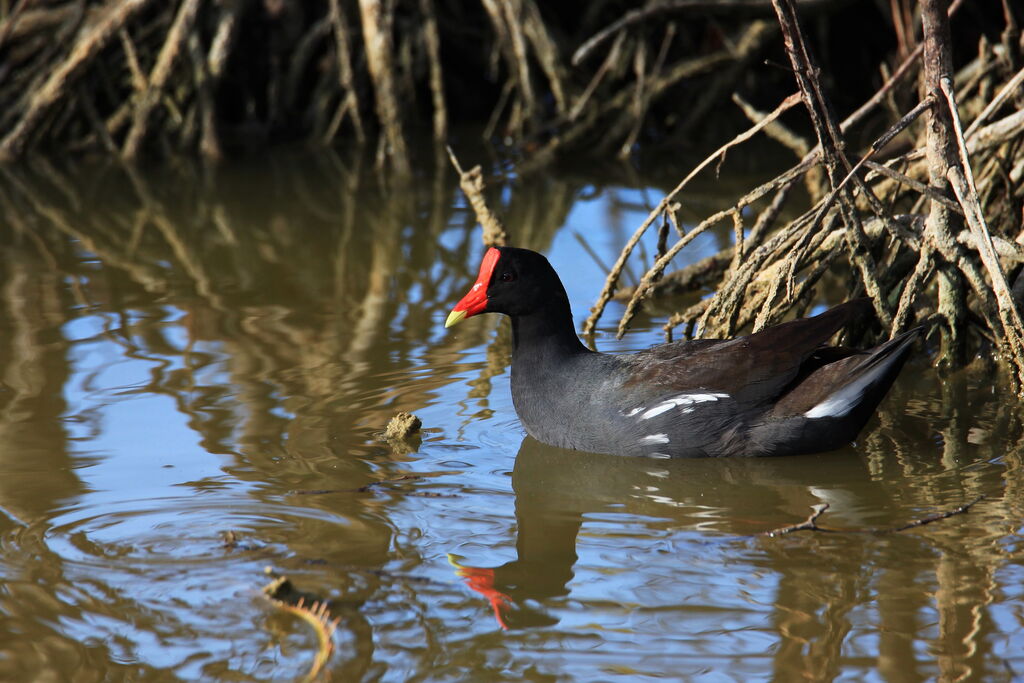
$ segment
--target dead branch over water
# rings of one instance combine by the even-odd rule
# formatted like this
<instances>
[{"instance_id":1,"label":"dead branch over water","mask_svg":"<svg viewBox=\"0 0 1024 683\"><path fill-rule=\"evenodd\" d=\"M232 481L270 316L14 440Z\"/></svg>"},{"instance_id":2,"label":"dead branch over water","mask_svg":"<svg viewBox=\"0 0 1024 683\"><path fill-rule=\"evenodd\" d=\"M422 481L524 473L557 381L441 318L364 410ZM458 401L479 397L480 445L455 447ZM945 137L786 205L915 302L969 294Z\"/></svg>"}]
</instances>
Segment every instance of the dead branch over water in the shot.
<instances>
[{"instance_id":1,"label":"dead branch over water","mask_svg":"<svg viewBox=\"0 0 1024 683\"><path fill-rule=\"evenodd\" d=\"M795 148L809 150L796 166L745 194L736 204L697 223L673 245L660 253L631 294L618 330L621 337L645 300L656 294L661 283L671 279L673 289L717 288L716 294L671 317L665 333L682 324L687 335L728 336L749 325L755 330L807 309L823 276L845 277L850 295L869 294L886 335L894 335L919 322L937 322L942 341L941 362L957 367L980 339L990 340L1015 371L1019 389L1024 386L1024 340L1020 309L1024 293L1024 234L1021 181L1024 171L1024 127L1020 39L1008 7L1006 41L1000 44L980 43L978 57L954 74L948 16L945 0L922 0L923 43L911 51L880 91L846 120L838 122L792 0L773 0L800 97L810 118L818 145L801 144ZM625 246L583 330L591 333L618 285L618 274L645 232L655 223L672 221L689 178L753 132L772 123L791 102L786 99L771 115L756 115L755 126L718 150L660 202ZM910 74L919 75L917 103L895 112L895 122L858 154L846 138L852 126L872 109L914 93ZM662 279L667 266L697 235L723 223L733 225L736 246ZM776 228L782 205L799 182L807 183L815 202L809 210ZM897 138L910 149L881 163L872 160ZM998 136L990 146L981 131ZM747 215L756 216L753 228L746 228ZM810 174L819 167L825 171L819 178Z\"/></svg>"}]
</instances>

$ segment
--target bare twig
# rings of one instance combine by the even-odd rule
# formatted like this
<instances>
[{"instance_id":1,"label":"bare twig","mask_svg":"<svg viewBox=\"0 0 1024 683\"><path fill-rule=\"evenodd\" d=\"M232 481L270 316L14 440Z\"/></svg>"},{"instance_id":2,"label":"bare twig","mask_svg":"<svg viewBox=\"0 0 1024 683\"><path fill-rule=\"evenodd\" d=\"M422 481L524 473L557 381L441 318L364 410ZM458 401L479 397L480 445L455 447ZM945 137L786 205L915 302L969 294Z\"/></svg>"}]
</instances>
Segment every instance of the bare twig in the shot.
<instances>
[{"instance_id":1,"label":"bare twig","mask_svg":"<svg viewBox=\"0 0 1024 683\"><path fill-rule=\"evenodd\" d=\"M0 142L0 162L9 161L22 155L29 140L45 117L65 98L68 89L95 58L130 19L151 4L154 0L126 0L118 3L111 3L102 17L82 31L67 59L50 74L42 88L32 98L28 109L15 126Z\"/></svg>"},{"instance_id":2,"label":"bare twig","mask_svg":"<svg viewBox=\"0 0 1024 683\"><path fill-rule=\"evenodd\" d=\"M968 128L963 133L963 138L970 139L973 135L988 119L991 114L997 111L1017 90L1024 82L1024 68L1022 68L1001 88L999 93L992 99L978 115Z\"/></svg>"},{"instance_id":3,"label":"bare twig","mask_svg":"<svg viewBox=\"0 0 1024 683\"><path fill-rule=\"evenodd\" d=\"M1002 328L1001 338L1008 347L1011 359L1016 367L1018 379L1018 389L1024 388L1024 324L1011 293L1001 266L979 202L955 101L950 80L944 77L939 84L949 109L960 165L949 167L947 176L961 205L983 264L987 271L995 296Z\"/></svg>"},{"instance_id":4,"label":"bare twig","mask_svg":"<svg viewBox=\"0 0 1024 683\"><path fill-rule=\"evenodd\" d=\"M150 119L161 99L175 65L184 48L200 5L200 0L184 0L181 5L153 68L146 82L146 91L137 103L133 123L123 146L123 156L130 161L138 158L149 129Z\"/></svg>"},{"instance_id":5,"label":"bare twig","mask_svg":"<svg viewBox=\"0 0 1024 683\"><path fill-rule=\"evenodd\" d=\"M709 165L724 158L729 149L749 139L776 119L784 112L799 102L799 96L795 94L788 97L770 114L753 126L720 147L713 153L707 157L664 197L636 231L624 247L607 278L603 289L583 326L583 333L587 335L592 334L607 303L613 295L623 268L630 254L645 232L654 222L660 214L664 212L691 180ZM652 271L658 271L646 280L652 281L656 278L675 254L695 236L692 230L689 235L682 238L663 258L659 259ZM638 287L631 302L634 311L640 300L647 292ZM631 319L633 311L628 311L619 327L621 335L628 323L627 316ZM718 221L709 219L708 226ZM657 263L662 263L661 267L657 268Z\"/></svg>"},{"instance_id":6,"label":"bare twig","mask_svg":"<svg viewBox=\"0 0 1024 683\"><path fill-rule=\"evenodd\" d=\"M886 528L840 529L821 527L817 525L817 520L830 506L826 503L812 505L812 514L803 522L763 532L759 535L774 537L800 531L809 531L825 533L845 533L881 535L900 532L919 527L966 513L976 504L985 499L984 494L969 502L943 512L931 514L896 527Z\"/></svg>"},{"instance_id":7,"label":"bare twig","mask_svg":"<svg viewBox=\"0 0 1024 683\"><path fill-rule=\"evenodd\" d=\"M599 46L615 35L620 35L623 30L657 16L668 13L697 10L701 12L718 12L727 13L739 10L754 11L768 15L771 6L769 0L663 0L640 9L632 10L585 41L573 54L572 64L577 67ZM827 0L805 0L800 5L806 9L813 5L827 4Z\"/></svg>"},{"instance_id":8,"label":"bare twig","mask_svg":"<svg viewBox=\"0 0 1024 683\"><path fill-rule=\"evenodd\" d=\"M890 529L877 530L873 533L894 533L922 526L946 519L951 517L969 512L970 508L985 499L985 495L980 495L970 502L956 507L950 510L930 515L910 522L904 525Z\"/></svg>"},{"instance_id":9,"label":"bare twig","mask_svg":"<svg viewBox=\"0 0 1024 683\"><path fill-rule=\"evenodd\" d=\"M340 5L340 0L330 0L330 6L329 11L334 32L336 45L335 52L338 64L339 84L343 90L344 94L338 110L326 136L327 141L332 140L335 135L344 115L350 116L357 141L361 143L365 140L365 136L358 94L355 85L354 70L350 54L350 30L344 13Z\"/></svg>"},{"instance_id":10,"label":"bare twig","mask_svg":"<svg viewBox=\"0 0 1024 683\"><path fill-rule=\"evenodd\" d=\"M779 528L766 532L762 532L762 535L773 537L806 530L813 531L824 531L829 532L834 530L824 529L817 526L816 520L830 507L828 503L820 503L812 506L812 513L806 520L800 523Z\"/></svg>"},{"instance_id":11,"label":"bare twig","mask_svg":"<svg viewBox=\"0 0 1024 683\"><path fill-rule=\"evenodd\" d=\"M359 0L368 70L374 82L375 101L378 115L384 129L386 143L385 152L378 160L379 165L387 158L400 176L409 177L411 170L397 97L393 56L392 20L391 5L380 0Z\"/></svg>"},{"instance_id":12,"label":"bare twig","mask_svg":"<svg viewBox=\"0 0 1024 683\"><path fill-rule=\"evenodd\" d=\"M453 151L448 146L447 150L452 163L459 175L460 186L470 203L483 229L483 241L486 246L505 246L508 240L508 235L500 219L490 210L483 195L484 185L482 170L479 164L468 171L463 171Z\"/></svg>"},{"instance_id":13,"label":"bare twig","mask_svg":"<svg viewBox=\"0 0 1024 683\"><path fill-rule=\"evenodd\" d=\"M429 79L433 105L433 129L435 141L439 145L444 143L447 137L447 110L444 93L440 52L440 41L436 17L434 11L433 0L420 0L420 7L424 20L424 38L426 45L430 75Z\"/></svg>"}]
</instances>

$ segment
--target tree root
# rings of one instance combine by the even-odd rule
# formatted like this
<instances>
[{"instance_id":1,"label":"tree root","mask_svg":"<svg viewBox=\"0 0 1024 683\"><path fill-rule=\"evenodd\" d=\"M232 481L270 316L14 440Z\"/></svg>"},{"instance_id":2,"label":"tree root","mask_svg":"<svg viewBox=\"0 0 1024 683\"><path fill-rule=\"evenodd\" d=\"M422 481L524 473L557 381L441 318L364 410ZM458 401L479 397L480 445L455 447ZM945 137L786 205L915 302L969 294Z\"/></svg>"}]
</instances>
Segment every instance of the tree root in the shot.
<instances>
[{"instance_id":1,"label":"tree root","mask_svg":"<svg viewBox=\"0 0 1024 683\"><path fill-rule=\"evenodd\" d=\"M676 244L662 252L631 294L617 329L620 336L647 299L672 287L716 287L716 295L671 316L665 330L684 324L687 336L728 336L751 324L755 331L807 306L817 280L841 262L851 296L861 291L871 297L885 336L898 334L920 321L917 313L940 315L943 342L939 362L953 368L966 359L966 349L993 338L1014 371L1019 391L1024 385L1024 329L1017 290L1024 291L1024 277L1018 274L1012 288L1008 276L1022 263L1019 186L1024 177L1024 117L1019 110L997 118L1006 108L1021 104L1010 96L1024 81L1024 71L993 68L962 70L975 84L956 91L948 65L948 13L941 0L927 0L926 42L911 53L877 93L839 125L835 121L791 0L774 0L800 94L816 130L817 144L796 166L745 195L731 207L699 221ZM871 143L859 159L850 158L844 132L893 92L924 64L927 93ZM827 187L811 193L820 199L807 211L771 232L754 230L747 234L737 215L772 191L779 198L817 167ZM724 148L704 161L659 203L623 247L582 331L592 333L636 244L671 204L679 201L684 185ZM669 263L701 232L732 218L734 247L661 278ZM899 135L912 139L911 152L879 164L872 159ZM967 108L954 93L997 92L994 99ZM981 112L965 130L959 119L959 111ZM982 324L976 338L966 324L969 316ZM778 110L747 133L767 129ZM760 117L740 98L735 99L749 117ZM999 64L998 55L982 54L977 60ZM773 224L779 213L766 210L761 214ZM728 254L728 268L720 264ZM977 79L989 79L984 88Z\"/></svg>"}]
</instances>

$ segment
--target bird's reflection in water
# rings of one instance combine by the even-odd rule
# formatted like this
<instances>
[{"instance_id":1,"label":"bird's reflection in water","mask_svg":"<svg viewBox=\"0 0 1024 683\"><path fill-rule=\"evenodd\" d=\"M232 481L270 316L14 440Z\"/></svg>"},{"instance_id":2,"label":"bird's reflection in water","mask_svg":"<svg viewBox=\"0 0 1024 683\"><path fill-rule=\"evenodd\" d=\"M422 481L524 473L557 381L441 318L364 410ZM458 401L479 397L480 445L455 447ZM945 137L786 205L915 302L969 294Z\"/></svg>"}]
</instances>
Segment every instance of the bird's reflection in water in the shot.
<instances>
[{"instance_id":1,"label":"bird's reflection in water","mask_svg":"<svg viewBox=\"0 0 1024 683\"><path fill-rule=\"evenodd\" d=\"M588 515L607 513L625 514L663 526L667 518L673 528L717 532L726 537L748 537L804 519L813 504L829 502L829 520L844 526L859 526L858 511L864 507L863 490L875 488L864 461L851 448L823 455L774 458L679 459L670 460L604 455L558 449L526 437L519 448L513 472L517 526L516 559L494 568L469 566L460 558L452 562L468 586L488 599L501 628L525 628L554 624L559 620L543 608L548 600L569 595L577 558L577 536Z\"/></svg>"}]
</instances>

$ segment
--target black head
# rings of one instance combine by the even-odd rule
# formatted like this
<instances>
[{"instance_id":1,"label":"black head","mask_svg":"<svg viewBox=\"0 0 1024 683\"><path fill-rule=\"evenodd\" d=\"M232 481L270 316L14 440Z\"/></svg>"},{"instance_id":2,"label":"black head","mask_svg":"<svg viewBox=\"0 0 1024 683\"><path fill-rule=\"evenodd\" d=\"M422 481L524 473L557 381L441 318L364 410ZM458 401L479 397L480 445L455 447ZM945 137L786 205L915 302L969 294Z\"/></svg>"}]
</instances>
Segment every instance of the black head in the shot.
<instances>
[{"instance_id":1,"label":"black head","mask_svg":"<svg viewBox=\"0 0 1024 683\"><path fill-rule=\"evenodd\" d=\"M513 317L529 315L550 309L568 310L568 300L563 286L557 274L544 256L531 250L510 247L490 248L483 259L478 277L472 288L455 307L446 321L446 328L456 324L464 318L486 312L503 313Z\"/></svg>"}]
</instances>

